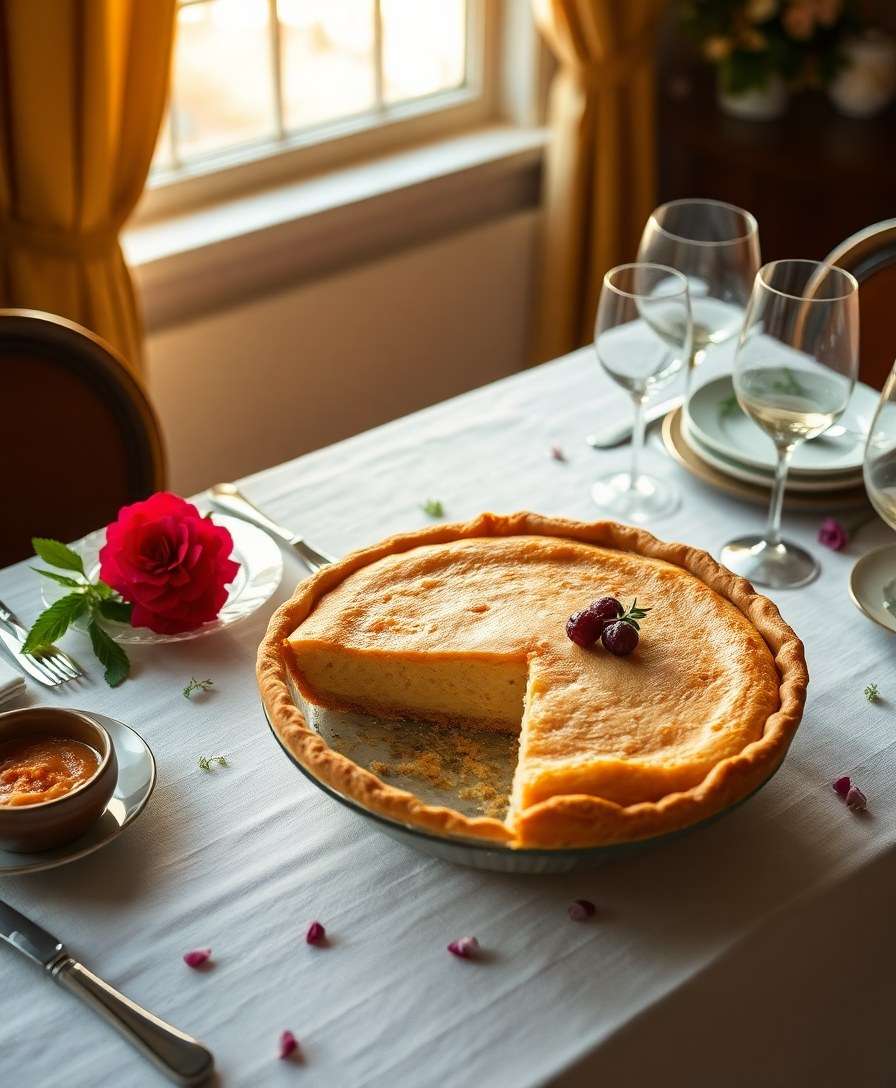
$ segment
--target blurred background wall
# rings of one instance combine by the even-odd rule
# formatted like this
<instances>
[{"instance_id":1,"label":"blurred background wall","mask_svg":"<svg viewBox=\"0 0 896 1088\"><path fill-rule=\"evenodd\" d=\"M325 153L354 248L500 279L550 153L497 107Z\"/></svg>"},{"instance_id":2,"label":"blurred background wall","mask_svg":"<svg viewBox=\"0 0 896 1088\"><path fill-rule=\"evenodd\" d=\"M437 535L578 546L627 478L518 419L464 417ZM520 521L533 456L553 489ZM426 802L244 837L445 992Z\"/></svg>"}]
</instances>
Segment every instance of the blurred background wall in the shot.
<instances>
[{"instance_id":1,"label":"blurred background wall","mask_svg":"<svg viewBox=\"0 0 896 1088\"><path fill-rule=\"evenodd\" d=\"M147 349L149 388L164 423L174 489L187 494L221 478L233 478L273 464L521 369L527 358L533 285L536 212L532 209L312 282L304 283L153 332L151 321Z\"/></svg>"}]
</instances>

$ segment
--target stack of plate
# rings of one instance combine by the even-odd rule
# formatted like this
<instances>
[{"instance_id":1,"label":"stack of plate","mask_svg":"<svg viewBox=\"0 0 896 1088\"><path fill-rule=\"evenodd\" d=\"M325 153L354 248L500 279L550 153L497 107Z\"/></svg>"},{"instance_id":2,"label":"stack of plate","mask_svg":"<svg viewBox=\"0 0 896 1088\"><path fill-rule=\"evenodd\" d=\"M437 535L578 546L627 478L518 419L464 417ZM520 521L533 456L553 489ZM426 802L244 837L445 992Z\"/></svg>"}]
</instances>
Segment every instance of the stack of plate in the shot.
<instances>
[{"instance_id":1,"label":"stack of plate","mask_svg":"<svg viewBox=\"0 0 896 1088\"><path fill-rule=\"evenodd\" d=\"M770 438L738 407L730 375L712 381L698 389L684 409L678 409L665 418L662 439L672 457L701 480L736 496L762 504L768 503L777 458ZM858 383L852 398L838 425L846 430L835 437L824 435L800 445L795 452L788 477L785 504L795 508L814 509L863 505L867 500L862 477L865 435L878 403L879 393Z\"/></svg>"}]
</instances>

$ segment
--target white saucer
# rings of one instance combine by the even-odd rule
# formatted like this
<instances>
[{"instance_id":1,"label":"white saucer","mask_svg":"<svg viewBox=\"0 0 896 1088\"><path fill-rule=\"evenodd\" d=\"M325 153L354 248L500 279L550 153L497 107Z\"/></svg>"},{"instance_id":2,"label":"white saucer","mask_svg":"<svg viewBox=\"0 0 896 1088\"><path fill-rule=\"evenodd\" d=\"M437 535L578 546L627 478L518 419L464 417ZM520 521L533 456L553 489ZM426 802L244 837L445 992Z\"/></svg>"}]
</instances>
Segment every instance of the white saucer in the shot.
<instances>
[{"instance_id":1,"label":"white saucer","mask_svg":"<svg viewBox=\"0 0 896 1088\"><path fill-rule=\"evenodd\" d=\"M682 435L688 446L705 461L720 471L737 479L771 489L774 478L773 473L751 468L733 459L722 454L701 442L698 436L694 434L687 418L683 417ZM833 474L826 479L808 478L795 473L788 473L787 489L792 492L817 492L830 493L838 490L855 488L863 480L862 471L853 473Z\"/></svg>"},{"instance_id":2,"label":"white saucer","mask_svg":"<svg viewBox=\"0 0 896 1088\"><path fill-rule=\"evenodd\" d=\"M133 729L105 715L82 709L81 713L93 718L107 729L112 739L118 761L118 779L113 795L100 819L81 837L63 846L35 853L16 853L0 850L0 877L25 874L54 868L87 856L113 840L142 812L156 784L156 764L151 751L145 742Z\"/></svg>"},{"instance_id":3,"label":"white saucer","mask_svg":"<svg viewBox=\"0 0 896 1088\"><path fill-rule=\"evenodd\" d=\"M860 558L852 568L849 585L850 596L861 612L881 626L896 633L896 545L889 545L868 553ZM892 602L888 608L885 599Z\"/></svg>"},{"instance_id":4,"label":"white saucer","mask_svg":"<svg viewBox=\"0 0 896 1088\"><path fill-rule=\"evenodd\" d=\"M685 415L692 432L702 444L743 465L768 472L774 472L776 459L773 443L766 433L736 405L728 412L724 406L734 394L731 375L725 375L697 389L686 406ZM849 404L838 422L853 432L841 438L828 439L821 436L811 441L801 443L793 454L791 474L830 478L833 474L862 472L865 437L878 405L880 394L866 385L857 382Z\"/></svg>"}]
</instances>

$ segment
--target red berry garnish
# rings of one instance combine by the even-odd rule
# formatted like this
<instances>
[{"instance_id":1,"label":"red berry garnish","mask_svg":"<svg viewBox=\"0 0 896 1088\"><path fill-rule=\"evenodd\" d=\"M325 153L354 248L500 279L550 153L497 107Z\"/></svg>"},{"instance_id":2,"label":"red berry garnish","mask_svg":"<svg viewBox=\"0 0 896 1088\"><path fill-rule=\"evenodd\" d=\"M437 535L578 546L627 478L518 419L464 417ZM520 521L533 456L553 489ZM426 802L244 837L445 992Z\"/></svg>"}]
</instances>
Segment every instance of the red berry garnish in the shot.
<instances>
[{"instance_id":1,"label":"red berry garnish","mask_svg":"<svg viewBox=\"0 0 896 1088\"><path fill-rule=\"evenodd\" d=\"M633 652L639 641L639 632L632 624L620 620L608 624L604 629L601 636L602 643L607 650L617 656L626 656Z\"/></svg>"},{"instance_id":2,"label":"red berry garnish","mask_svg":"<svg viewBox=\"0 0 896 1088\"><path fill-rule=\"evenodd\" d=\"M608 650L618 656L626 656L634 650L639 640L639 623L650 609L638 608L636 599L627 611L617 599L609 596L598 599L586 608L570 616L566 624L566 633L571 640L581 647L589 649L600 639Z\"/></svg>"},{"instance_id":3,"label":"red berry garnish","mask_svg":"<svg viewBox=\"0 0 896 1088\"><path fill-rule=\"evenodd\" d=\"M624 614L625 610L622 604L615 597L607 596L599 599L594 602L588 607L588 611L592 613L606 623L618 618Z\"/></svg>"},{"instance_id":4,"label":"red berry garnish","mask_svg":"<svg viewBox=\"0 0 896 1088\"><path fill-rule=\"evenodd\" d=\"M591 614L590 610L586 608L570 616L566 624L566 633L571 640L582 648L588 649L592 647L600 636L605 621Z\"/></svg>"},{"instance_id":5,"label":"red berry garnish","mask_svg":"<svg viewBox=\"0 0 896 1088\"><path fill-rule=\"evenodd\" d=\"M578 645L587 649L592 647L600 637L606 623L622 615L625 609L614 597L604 597L595 601L586 608L573 614L566 623L567 636Z\"/></svg>"}]
</instances>

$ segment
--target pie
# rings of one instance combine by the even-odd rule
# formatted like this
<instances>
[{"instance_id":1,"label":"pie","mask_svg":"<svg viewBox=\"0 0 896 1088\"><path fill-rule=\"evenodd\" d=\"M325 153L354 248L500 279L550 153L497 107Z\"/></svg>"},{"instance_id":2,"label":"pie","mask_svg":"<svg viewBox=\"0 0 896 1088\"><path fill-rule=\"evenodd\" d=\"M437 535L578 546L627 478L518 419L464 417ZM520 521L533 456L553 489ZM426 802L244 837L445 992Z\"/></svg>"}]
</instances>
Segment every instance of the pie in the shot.
<instances>
[{"instance_id":1,"label":"pie","mask_svg":"<svg viewBox=\"0 0 896 1088\"><path fill-rule=\"evenodd\" d=\"M306 579L273 617L259 652L257 676L272 725L287 750L320 781L385 816L442 834L503 842L514 847L565 847L637 840L682 828L714 815L757 789L782 761L801 718L808 678L802 644L771 602L697 548L660 541L644 530L606 521L589 524L523 513L509 516L484 514L469 523L426 527L352 554ZM519 734L519 755L504 819L429 805L337 752L310 728L291 688L317 706L363 711L393 721L399 744L403 718ZM565 624L569 615L605 594L650 609L632 656L616 657L600 647L585 650L566 637Z\"/></svg>"}]
</instances>

